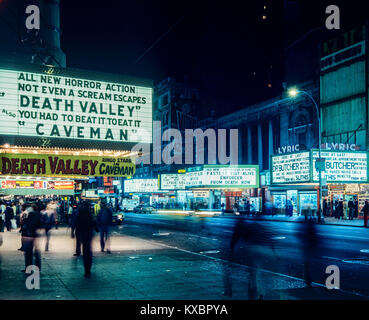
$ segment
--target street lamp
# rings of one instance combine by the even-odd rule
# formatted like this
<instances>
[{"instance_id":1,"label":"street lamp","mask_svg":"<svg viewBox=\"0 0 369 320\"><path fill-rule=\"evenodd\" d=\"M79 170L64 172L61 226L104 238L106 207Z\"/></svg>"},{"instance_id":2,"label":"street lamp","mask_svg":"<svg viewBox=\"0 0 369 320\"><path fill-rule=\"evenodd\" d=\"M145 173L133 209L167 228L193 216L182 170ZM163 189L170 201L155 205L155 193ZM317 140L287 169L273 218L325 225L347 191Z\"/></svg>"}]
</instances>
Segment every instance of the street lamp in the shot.
<instances>
[{"instance_id":1,"label":"street lamp","mask_svg":"<svg viewBox=\"0 0 369 320\"><path fill-rule=\"evenodd\" d=\"M319 150L319 162L322 162L321 155L321 119L320 110L317 103L311 94L305 91L297 89L298 88L290 88L288 91L288 95L292 98L297 97L300 93L305 95L308 96L313 103L315 107L317 115L318 120ZM320 212L319 217L319 221L321 215L323 206L322 205L322 168L318 165L319 171L319 207Z\"/></svg>"}]
</instances>

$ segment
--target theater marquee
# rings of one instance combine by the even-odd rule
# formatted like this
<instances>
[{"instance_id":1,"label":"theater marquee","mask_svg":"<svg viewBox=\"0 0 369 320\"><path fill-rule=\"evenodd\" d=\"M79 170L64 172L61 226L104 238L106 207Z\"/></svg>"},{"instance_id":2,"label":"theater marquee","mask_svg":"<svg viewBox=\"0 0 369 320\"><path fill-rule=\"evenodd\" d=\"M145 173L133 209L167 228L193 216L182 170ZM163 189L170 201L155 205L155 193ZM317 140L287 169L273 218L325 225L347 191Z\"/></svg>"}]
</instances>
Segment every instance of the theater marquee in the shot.
<instances>
[{"instance_id":1,"label":"theater marquee","mask_svg":"<svg viewBox=\"0 0 369 320\"><path fill-rule=\"evenodd\" d=\"M368 183L368 153L363 151L335 151L321 150L321 156L324 160L324 170L321 177L328 183ZM300 183L305 182L315 183L319 182L319 174L316 168L316 161L319 157L319 150L315 149L309 151L289 154L272 156L271 161L272 165L271 168L272 184Z\"/></svg>"},{"instance_id":2,"label":"theater marquee","mask_svg":"<svg viewBox=\"0 0 369 320\"><path fill-rule=\"evenodd\" d=\"M89 80L83 71L78 73L81 78L74 77L74 73L68 73L68 69L50 74L16 70L0 69L0 120L2 124L0 128L0 135L27 137L36 137L42 139L62 139L70 141L81 140L118 143L152 143L152 88L148 87L116 82Z\"/></svg>"},{"instance_id":3,"label":"theater marquee","mask_svg":"<svg viewBox=\"0 0 369 320\"><path fill-rule=\"evenodd\" d=\"M321 151L321 157L325 159L325 171L324 173L326 181L331 183L338 182L336 183L350 182L363 183L368 181L368 180L367 152L350 152L328 151ZM319 179L319 175L315 168L315 162L319 155L319 151L316 150L312 152L313 154L313 161L312 165L313 173L313 181L318 183Z\"/></svg>"},{"instance_id":4,"label":"theater marquee","mask_svg":"<svg viewBox=\"0 0 369 320\"><path fill-rule=\"evenodd\" d=\"M119 158L100 156L83 156L61 155L60 156L43 154L1 154L1 174L11 176L54 176L77 177L100 176L120 177L131 176L135 173L135 164L132 163L130 158Z\"/></svg>"}]
</instances>

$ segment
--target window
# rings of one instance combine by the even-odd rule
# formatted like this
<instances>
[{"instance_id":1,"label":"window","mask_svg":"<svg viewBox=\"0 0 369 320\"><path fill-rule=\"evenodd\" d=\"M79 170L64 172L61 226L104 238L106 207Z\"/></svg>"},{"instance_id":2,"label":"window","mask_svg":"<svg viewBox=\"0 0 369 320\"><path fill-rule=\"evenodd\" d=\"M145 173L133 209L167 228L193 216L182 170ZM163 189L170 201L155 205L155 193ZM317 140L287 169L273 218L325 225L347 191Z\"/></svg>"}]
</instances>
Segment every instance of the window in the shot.
<instances>
[{"instance_id":1,"label":"window","mask_svg":"<svg viewBox=\"0 0 369 320\"><path fill-rule=\"evenodd\" d=\"M168 95L167 94L163 96L162 99L162 106L164 106L168 104Z\"/></svg>"},{"instance_id":2,"label":"window","mask_svg":"<svg viewBox=\"0 0 369 320\"><path fill-rule=\"evenodd\" d=\"M306 136L306 130L305 132L299 133L298 136L298 143L301 145L306 145L307 143L306 138L307 134Z\"/></svg>"}]
</instances>

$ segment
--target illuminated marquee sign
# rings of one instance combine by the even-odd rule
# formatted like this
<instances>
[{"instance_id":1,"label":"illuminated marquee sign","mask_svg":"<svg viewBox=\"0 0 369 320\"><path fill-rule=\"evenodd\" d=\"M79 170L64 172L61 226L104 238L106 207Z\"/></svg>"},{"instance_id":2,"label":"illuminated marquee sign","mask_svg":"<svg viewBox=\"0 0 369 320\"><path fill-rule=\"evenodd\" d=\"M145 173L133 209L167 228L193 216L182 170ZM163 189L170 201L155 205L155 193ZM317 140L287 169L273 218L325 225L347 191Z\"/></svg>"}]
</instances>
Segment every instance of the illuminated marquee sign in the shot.
<instances>
[{"instance_id":1,"label":"illuminated marquee sign","mask_svg":"<svg viewBox=\"0 0 369 320\"><path fill-rule=\"evenodd\" d=\"M159 175L160 189L165 190L184 190L185 188L185 184L186 180L185 178L185 174L163 174Z\"/></svg>"},{"instance_id":2,"label":"illuminated marquee sign","mask_svg":"<svg viewBox=\"0 0 369 320\"><path fill-rule=\"evenodd\" d=\"M0 69L0 120L2 124L0 128L0 135L23 136L46 138L57 138L87 140L94 140L118 142L143 143L152 143L152 88L112 82L98 81L55 75Z\"/></svg>"},{"instance_id":3,"label":"illuminated marquee sign","mask_svg":"<svg viewBox=\"0 0 369 320\"><path fill-rule=\"evenodd\" d=\"M119 158L100 156L84 156L62 155L32 154L10 154L4 153L0 155L0 166L1 174L6 175L28 176L32 175L41 176L70 176L77 177L100 176L121 177L130 176L134 174L136 166L132 163L130 158Z\"/></svg>"},{"instance_id":4,"label":"illuminated marquee sign","mask_svg":"<svg viewBox=\"0 0 369 320\"><path fill-rule=\"evenodd\" d=\"M4 189L40 189L67 190L74 190L74 181L57 181L35 180L36 181L29 180L1 180L1 188Z\"/></svg>"},{"instance_id":5,"label":"illuminated marquee sign","mask_svg":"<svg viewBox=\"0 0 369 320\"><path fill-rule=\"evenodd\" d=\"M194 198L208 198L210 194L210 191L208 190L203 190L199 191L194 191L193 194Z\"/></svg>"},{"instance_id":6,"label":"illuminated marquee sign","mask_svg":"<svg viewBox=\"0 0 369 320\"><path fill-rule=\"evenodd\" d=\"M124 192L127 193L149 193L158 192L158 179L129 179L124 181Z\"/></svg>"},{"instance_id":7,"label":"illuminated marquee sign","mask_svg":"<svg viewBox=\"0 0 369 320\"><path fill-rule=\"evenodd\" d=\"M287 183L302 182L306 182L310 181L310 152L301 152L299 153L287 154L283 155L273 156L272 159L272 183Z\"/></svg>"},{"instance_id":8,"label":"illuminated marquee sign","mask_svg":"<svg viewBox=\"0 0 369 320\"><path fill-rule=\"evenodd\" d=\"M364 182L368 181L367 164L367 152L350 152L328 151L322 151L320 156L325 159L325 170L324 175L327 182ZM319 151L313 151L313 165L312 163L313 171L313 179L314 183L319 181L319 175L315 168L315 162L318 157L319 159Z\"/></svg>"},{"instance_id":9,"label":"illuminated marquee sign","mask_svg":"<svg viewBox=\"0 0 369 320\"><path fill-rule=\"evenodd\" d=\"M197 187L220 188L259 188L259 167L251 165L228 166L214 165L204 165L200 171L191 171L186 173L186 188Z\"/></svg>"}]
</instances>

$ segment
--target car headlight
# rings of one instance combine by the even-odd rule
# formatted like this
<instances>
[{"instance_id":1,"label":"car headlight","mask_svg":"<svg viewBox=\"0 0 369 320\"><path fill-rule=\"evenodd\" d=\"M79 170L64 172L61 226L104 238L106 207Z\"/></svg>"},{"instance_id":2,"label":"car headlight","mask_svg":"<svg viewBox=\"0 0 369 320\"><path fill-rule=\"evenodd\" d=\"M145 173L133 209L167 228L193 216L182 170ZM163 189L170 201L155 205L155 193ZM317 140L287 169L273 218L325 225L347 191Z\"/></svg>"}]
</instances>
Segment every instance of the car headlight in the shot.
<instances>
[{"instance_id":1,"label":"car headlight","mask_svg":"<svg viewBox=\"0 0 369 320\"><path fill-rule=\"evenodd\" d=\"M122 219L123 217L123 215L119 214L117 216L118 219Z\"/></svg>"}]
</instances>

